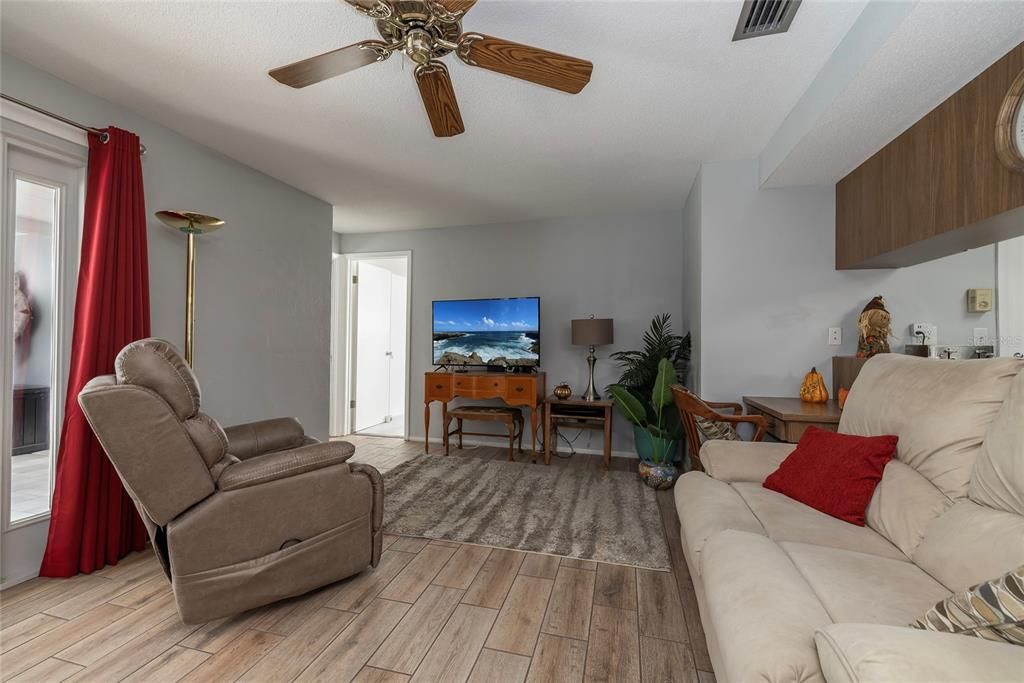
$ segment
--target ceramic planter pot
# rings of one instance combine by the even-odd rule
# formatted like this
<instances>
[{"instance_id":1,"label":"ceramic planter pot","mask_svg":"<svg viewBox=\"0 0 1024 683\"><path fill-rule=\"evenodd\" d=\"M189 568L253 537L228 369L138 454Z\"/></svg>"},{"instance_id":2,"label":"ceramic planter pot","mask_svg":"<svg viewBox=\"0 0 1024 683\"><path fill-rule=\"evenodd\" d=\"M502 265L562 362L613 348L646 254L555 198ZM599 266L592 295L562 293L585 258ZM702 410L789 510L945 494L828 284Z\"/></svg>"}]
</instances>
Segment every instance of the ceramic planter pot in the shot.
<instances>
[{"instance_id":1,"label":"ceramic planter pot","mask_svg":"<svg viewBox=\"0 0 1024 683\"><path fill-rule=\"evenodd\" d=\"M640 459L639 472L642 479L653 488L660 489L671 487L678 475L678 470L673 463L678 447L678 442L653 436L646 430L634 424L634 440L637 453ZM665 461L661 464L655 464L655 454L662 454Z\"/></svg>"},{"instance_id":2,"label":"ceramic planter pot","mask_svg":"<svg viewBox=\"0 0 1024 683\"><path fill-rule=\"evenodd\" d=\"M677 468L674 464L656 465L641 460L638 466L639 474L644 483L656 490L661 490L671 488L678 477L679 473Z\"/></svg>"}]
</instances>

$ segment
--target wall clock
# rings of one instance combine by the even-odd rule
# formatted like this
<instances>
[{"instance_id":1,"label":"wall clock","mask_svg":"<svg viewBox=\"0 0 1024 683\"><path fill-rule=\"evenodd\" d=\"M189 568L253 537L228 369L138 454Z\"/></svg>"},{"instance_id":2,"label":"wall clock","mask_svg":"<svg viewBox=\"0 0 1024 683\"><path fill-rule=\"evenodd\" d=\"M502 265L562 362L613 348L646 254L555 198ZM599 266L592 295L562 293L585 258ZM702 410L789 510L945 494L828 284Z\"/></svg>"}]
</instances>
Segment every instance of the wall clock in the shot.
<instances>
[{"instance_id":1,"label":"wall clock","mask_svg":"<svg viewBox=\"0 0 1024 683\"><path fill-rule=\"evenodd\" d=\"M998 116L996 128L996 150L1001 161L1010 169L1017 172L1024 173L1024 71L1022 71L1014 81L1004 99Z\"/></svg>"}]
</instances>

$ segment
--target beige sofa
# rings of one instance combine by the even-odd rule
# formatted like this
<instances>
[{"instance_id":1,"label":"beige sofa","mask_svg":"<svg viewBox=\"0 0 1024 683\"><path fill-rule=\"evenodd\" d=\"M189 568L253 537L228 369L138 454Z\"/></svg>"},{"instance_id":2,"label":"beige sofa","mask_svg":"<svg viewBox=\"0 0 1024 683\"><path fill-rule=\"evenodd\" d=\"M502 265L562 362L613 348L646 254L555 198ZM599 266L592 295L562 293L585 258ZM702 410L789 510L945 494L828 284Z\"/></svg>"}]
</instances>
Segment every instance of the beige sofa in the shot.
<instances>
[{"instance_id":1,"label":"beige sofa","mask_svg":"<svg viewBox=\"0 0 1024 683\"><path fill-rule=\"evenodd\" d=\"M719 441L705 443L701 454L707 473L689 472L679 479L674 493L681 524L682 546L695 586L709 650L719 683L814 681L1024 681L1024 647L964 636L921 631L905 626L949 594L1024 565L1024 361L1013 359L944 361L886 354L866 363L849 396L838 430L857 435L898 434L897 457L889 463L867 511L867 526L860 527L835 519L762 486L763 481L793 449L794 445Z\"/></svg>"}]
</instances>

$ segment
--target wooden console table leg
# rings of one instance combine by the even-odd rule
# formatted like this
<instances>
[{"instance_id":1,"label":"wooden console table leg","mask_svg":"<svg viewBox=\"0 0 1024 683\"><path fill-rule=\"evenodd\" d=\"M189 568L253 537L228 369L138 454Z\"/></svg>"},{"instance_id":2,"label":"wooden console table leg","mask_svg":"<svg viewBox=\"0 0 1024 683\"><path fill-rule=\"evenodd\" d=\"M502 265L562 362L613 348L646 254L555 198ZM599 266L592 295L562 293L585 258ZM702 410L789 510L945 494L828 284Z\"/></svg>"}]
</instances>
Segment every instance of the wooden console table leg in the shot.
<instances>
[{"instance_id":1,"label":"wooden console table leg","mask_svg":"<svg viewBox=\"0 0 1024 683\"><path fill-rule=\"evenodd\" d=\"M424 441L425 453L429 454L429 438L430 416L430 402L426 400L424 407Z\"/></svg>"},{"instance_id":2,"label":"wooden console table leg","mask_svg":"<svg viewBox=\"0 0 1024 683\"><path fill-rule=\"evenodd\" d=\"M605 408L604 433L604 449L603 460L604 468L608 469L610 465L612 433L612 412L610 408Z\"/></svg>"},{"instance_id":3,"label":"wooden console table leg","mask_svg":"<svg viewBox=\"0 0 1024 683\"><path fill-rule=\"evenodd\" d=\"M537 458L536 439L538 424L537 406L533 406L530 410L531 430L531 463L536 463Z\"/></svg>"},{"instance_id":4,"label":"wooden console table leg","mask_svg":"<svg viewBox=\"0 0 1024 683\"><path fill-rule=\"evenodd\" d=\"M550 465L551 459L551 410L549 405L545 404L544 415L544 459L545 465Z\"/></svg>"}]
</instances>

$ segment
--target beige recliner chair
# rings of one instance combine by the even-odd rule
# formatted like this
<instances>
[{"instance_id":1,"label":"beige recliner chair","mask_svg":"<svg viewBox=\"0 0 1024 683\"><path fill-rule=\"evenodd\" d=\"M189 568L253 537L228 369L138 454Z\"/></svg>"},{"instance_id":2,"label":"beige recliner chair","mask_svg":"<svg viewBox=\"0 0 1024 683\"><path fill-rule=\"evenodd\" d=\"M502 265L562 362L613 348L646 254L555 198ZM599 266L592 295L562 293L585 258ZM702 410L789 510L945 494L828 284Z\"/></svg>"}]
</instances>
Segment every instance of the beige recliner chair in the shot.
<instances>
[{"instance_id":1,"label":"beige recliner chair","mask_svg":"<svg viewBox=\"0 0 1024 683\"><path fill-rule=\"evenodd\" d=\"M382 538L383 488L380 474L371 466L347 463L355 448L346 442L320 443L306 435L296 419L282 418L222 429L216 421L200 411L200 390L194 374L171 344L155 338L130 343L117 356L114 375L94 378L79 394L79 403L146 524L156 554L171 582L180 615L185 623L198 623L229 615L303 593L362 571L380 560Z\"/></svg>"}]
</instances>

